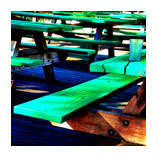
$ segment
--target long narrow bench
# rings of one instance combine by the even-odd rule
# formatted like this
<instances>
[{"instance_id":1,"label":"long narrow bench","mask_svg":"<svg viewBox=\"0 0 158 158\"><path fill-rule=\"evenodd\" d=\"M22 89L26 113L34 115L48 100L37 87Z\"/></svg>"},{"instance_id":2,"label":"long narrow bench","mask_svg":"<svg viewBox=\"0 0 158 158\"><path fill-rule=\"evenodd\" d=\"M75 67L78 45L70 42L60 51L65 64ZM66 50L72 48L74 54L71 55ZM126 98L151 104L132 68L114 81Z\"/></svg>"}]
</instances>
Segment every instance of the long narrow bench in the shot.
<instances>
[{"instance_id":1,"label":"long narrow bench","mask_svg":"<svg viewBox=\"0 0 158 158\"><path fill-rule=\"evenodd\" d=\"M67 52L68 53L83 54L89 56L89 63L93 62L95 57L96 51L94 49L78 48L71 47L57 46L47 45L48 50L51 52L58 52L59 58L59 60L64 61L62 60L66 60L67 56ZM31 48L36 49L36 44L32 43L24 43L22 42L20 47L23 48Z\"/></svg>"},{"instance_id":2,"label":"long narrow bench","mask_svg":"<svg viewBox=\"0 0 158 158\"><path fill-rule=\"evenodd\" d=\"M29 58L19 57L12 56L11 59L11 66L26 67L31 67L39 65L42 65L43 63L43 61L39 59L33 59Z\"/></svg>"},{"instance_id":3,"label":"long narrow bench","mask_svg":"<svg viewBox=\"0 0 158 158\"><path fill-rule=\"evenodd\" d=\"M112 74L108 74L89 81L75 86L70 88L59 91L31 101L14 106L14 113L42 119L51 121L59 123L61 123L68 120L77 114L78 110L88 105L93 102L106 96L130 84L134 84L140 80L140 78L135 76L122 75Z\"/></svg>"},{"instance_id":4,"label":"long narrow bench","mask_svg":"<svg viewBox=\"0 0 158 158\"><path fill-rule=\"evenodd\" d=\"M146 37L146 33L144 32L137 32L123 31L115 30L113 33L114 39L120 39L118 38L122 39L126 39L137 38L141 38L145 39ZM82 35L86 35L93 36L96 34L93 32L88 32L74 31L64 31L66 33L73 34ZM103 35L101 36L106 37L107 35L107 33L105 32L101 34ZM54 34L56 32L55 30Z\"/></svg>"},{"instance_id":5,"label":"long narrow bench","mask_svg":"<svg viewBox=\"0 0 158 158\"><path fill-rule=\"evenodd\" d=\"M89 55L95 54L95 50L91 49L79 48L70 47L58 46L47 45L49 51L61 51L61 49L64 53L64 51L73 53L77 53ZM36 44L34 43L26 43L22 42L20 46L22 49L24 47L31 48L35 49L36 48Z\"/></svg>"},{"instance_id":6,"label":"long narrow bench","mask_svg":"<svg viewBox=\"0 0 158 158\"><path fill-rule=\"evenodd\" d=\"M109 47L113 47L120 44L121 43L120 41L112 40L96 40L86 39L74 38L56 37L45 36L45 39L50 40L61 41L65 41L75 43L82 43L91 44L106 45Z\"/></svg>"},{"instance_id":7,"label":"long narrow bench","mask_svg":"<svg viewBox=\"0 0 158 158\"><path fill-rule=\"evenodd\" d=\"M124 74L128 75L132 75L144 77L146 76L146 49L143 49L142 51L141 58L140 62L129 62L129 53L124 55L119 56L104 60L96 62L91 63L90 66L90 72L96 72L111 73Z\"/></svg>"}]
</instances>

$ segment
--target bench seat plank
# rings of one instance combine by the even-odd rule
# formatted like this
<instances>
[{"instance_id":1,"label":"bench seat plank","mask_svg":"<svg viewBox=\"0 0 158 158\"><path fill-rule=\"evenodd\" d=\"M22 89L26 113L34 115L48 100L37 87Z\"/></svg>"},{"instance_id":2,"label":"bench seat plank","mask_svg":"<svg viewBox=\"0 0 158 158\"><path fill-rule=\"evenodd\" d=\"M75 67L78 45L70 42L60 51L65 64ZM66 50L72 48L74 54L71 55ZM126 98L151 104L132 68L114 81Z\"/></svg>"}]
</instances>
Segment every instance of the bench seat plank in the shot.
<instances>
[{"instance_id":1,"label":"bench seat plank","mask_svg":"<svg viewBox=\"0 0 158 158\"><path fill-rule=\"evenodd\" d=\"M73 117L77 110L101 98L106 96L111 93L131 83L136 81L140 77L112 74L108 74L92 80L78 85L58 92L39 98L25 103L20 104L14 107L14 113L38 118L47 120L59 123L61 123Z\"/></svg>"},{"instance_id":2,"label":"bench seat plank","mask_svg":"<svg viewBox=\"0 0 158 158\"><path fill-rule=\"evenodd\" d=\"M80 48L66 47L61 46L57 46L47 45L48 50L51 51L60 51L61 50L73 53L85 54L89 55L97 53L96 52L96 51L92 49ZM26 43L22 42L20 47L24 47L33 48L35 49L36 48L36 44L34 43Z\"/></svg>"},{"instance_id":3,"label":"bench seat plank","mask_svg":"<svg viewBox=\"0 0 158 158\"><path fill-rule=\"evenodd\" d=\"M76 43L80 43L95 44L102 44L110 46L115 46L121 44L121 42L120 41L112 40L95 40L85 39L73 38L69 38L59 37L61 38L57 37L53 37L45 36L45 39L50 40L60 41L64 41Z\"/></svg>"},{"instance_id":4,"label":"bench seat plank","mask_svg":"<svg viewBox=\"0 0 158 158\"><path fill-rule=\"evenodd\" d=\"M114 30L113 34L114 38L117 37L130 37L128 38L132 37L131 38L137 37L142 38L146 38L146 32L138 32L126 31L118 30ZM81 32L77 31L64 31L67 33L77 34L82 35L93 35L94 37L95 33L96 32L83 32L79 31ZM104 28L104 33L102 33L102 36L107 36L106 30ZM122 34L117 34L120 33Z\"/></svg>"},{"instance_id":5,"label":"bench seat plank","mask_svg":"<svg viewBox=\"0 0 158 158\"><path fill-rule=\"evenodd\" d=\"M22 66L26 67L30 67L39 65L43 64L43 61L39 59L35 59L20 57L16 57L12 56L11 59L11 66L17 66L22 67Z\"/></svg>"}]
</instances>

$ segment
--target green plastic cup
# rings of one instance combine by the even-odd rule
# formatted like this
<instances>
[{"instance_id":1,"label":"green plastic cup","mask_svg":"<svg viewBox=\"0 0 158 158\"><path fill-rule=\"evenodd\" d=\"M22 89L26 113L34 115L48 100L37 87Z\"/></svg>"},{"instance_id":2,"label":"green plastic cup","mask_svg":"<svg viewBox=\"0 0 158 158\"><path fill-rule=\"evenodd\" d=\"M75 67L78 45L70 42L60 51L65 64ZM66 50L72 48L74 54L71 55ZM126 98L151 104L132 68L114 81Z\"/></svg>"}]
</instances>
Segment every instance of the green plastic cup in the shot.
<instances>
[{"instance_id":1,"label":"green plastic cup","mask_svg":"<svg viewBox=\"0 0 158 158\"><path fill-rule=\"evenodd\" d=\"M143 45L144 40L142 39L130 39L130 47L129 51L130 49L129 54L129 61L140 61L141 57L141 56Z\"/></svg>"}]
</instances>

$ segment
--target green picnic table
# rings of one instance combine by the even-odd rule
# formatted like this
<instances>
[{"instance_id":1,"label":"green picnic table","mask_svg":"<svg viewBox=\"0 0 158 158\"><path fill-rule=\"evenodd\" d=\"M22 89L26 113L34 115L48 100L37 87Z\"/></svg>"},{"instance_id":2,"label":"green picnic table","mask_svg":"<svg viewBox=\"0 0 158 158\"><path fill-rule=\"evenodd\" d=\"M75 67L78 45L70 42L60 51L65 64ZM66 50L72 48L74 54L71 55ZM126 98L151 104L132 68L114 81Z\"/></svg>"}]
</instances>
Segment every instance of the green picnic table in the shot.
<instances>
[{"instance_id":1,"label":"green picnic table","mask_svg":"<svg viewBox=\"0 0 158 158\"><path fill-rule=\"evenodd\" d=\"M46 43L45 38L43 32L63 31L69 31L73 29L74 28L80 28L82 27L73 26L58 24L48 24L35 22L18 20L11 20L11 37L13 41L16 41L15 51L14 52L14 56L18 56L18 54L22 37L26 37L26 35L30 35L33 36L34 39L36 44L36 47L43 60L43 69L47 80L50 81L54 80L53 64L53 59L51 59L48 53L49 53Z\"/></svg>"},{"instance_id":2,"label":"green picnic table","mask_svg":"<svg viewBox=\"0 0 158 158\"><path fill-rule=\"evenodd\" d=\"M107 40L112 40L113 38L113 27L114 25L129 24L134 24L138 22L138 20L136 19L126 19L108 18L95 18L89 17L73 16L57 15L42 13L44 14L40 13L25 12L19 11L12 11L11 14L14 15L29 17L44 18L51 19L68 20L75 20L80 22L80 24L78 25L92 27L96 28L96 33L94 37L95 40L97 40L101 39L103 29L107 29ZM112 47L113 48L108 48L109 56L109 57L113 57L114 55L114 48Z\"/></svg>"}]
</instances>

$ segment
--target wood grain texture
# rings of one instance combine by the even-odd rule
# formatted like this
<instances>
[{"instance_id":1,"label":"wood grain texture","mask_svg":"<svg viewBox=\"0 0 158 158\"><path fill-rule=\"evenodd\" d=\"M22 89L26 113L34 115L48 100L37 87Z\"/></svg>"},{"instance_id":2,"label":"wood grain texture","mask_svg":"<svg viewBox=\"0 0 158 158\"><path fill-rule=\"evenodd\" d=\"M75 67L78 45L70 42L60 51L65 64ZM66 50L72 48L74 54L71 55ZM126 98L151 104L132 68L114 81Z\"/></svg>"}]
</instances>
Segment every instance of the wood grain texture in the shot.
<instances>
[{"instance_id":1,"label":"wood grain texture","mask_svg":"<svg viewBox=\"0 0 158 158\"><path fill-rule=\"evenodd\" d=\"M126 114L137 115L138 115L143 111L146 106L146 81L145 79L142 85L141 85L136 93L135 95L134 93L134 95L125 107L122 112Z\"/></svg>"},{"instance_id":2,"label":"wood grain texture","mask_svg":"<svg viewBox=\"0 0 158 158\"><path fill-rule=\"evenodd\" d=\"M22 104L20 104L14 107L14 113L39 118L56 122L61 123L68 120L69 119L76 115L76 111L97 100L108 95L113 92L139 79L138 77L121 75L113 74L108 74L92 80L78 85L58 92L39 98Z\"/></svg>"},{"instance_id":3,"label":"wood grain texture","mask_svg":"<svg viewBox=\"0 0 158 158\"><path fill-rule=\"evenodd\" d=\"M98 113L108 122L111 126L112 127L118 132L125 141L134 143L139 144L146 145L146 119L142 118L134 117L126 115L117 114L108 112L99 111Z\"/></svg>"},{"instance_id":4,"label":"wood grain texture","mask_svg":"<svg viewBox=\"0 0 158 158\"><path fill-rule=\"evenodd\" d=\"M51 121L51 124L55 126L58 126L64 128L71 129L83 132L99 135L104 136L111 138L118 139L122 139L122 138L117 132L116 130L111 127L105 119L97 112L89 110L86 110L69 120L61 124L57 123Z\"/></svg>"}]
</instances>

